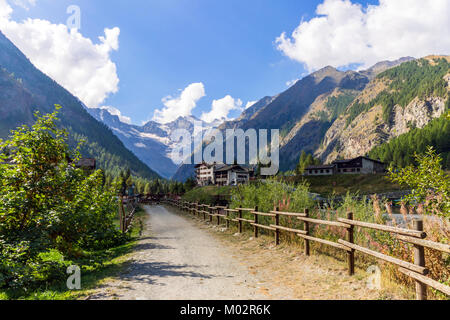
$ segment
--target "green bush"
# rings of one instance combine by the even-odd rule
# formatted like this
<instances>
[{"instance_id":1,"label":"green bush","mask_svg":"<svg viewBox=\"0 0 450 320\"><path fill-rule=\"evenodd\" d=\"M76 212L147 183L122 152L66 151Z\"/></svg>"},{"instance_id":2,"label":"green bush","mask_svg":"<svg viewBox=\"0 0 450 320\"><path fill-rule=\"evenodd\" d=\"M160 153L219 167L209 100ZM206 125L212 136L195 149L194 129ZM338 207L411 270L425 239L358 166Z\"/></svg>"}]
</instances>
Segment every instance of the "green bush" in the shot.
<instances>
[{"instance_id":1,"label":"green bush","mask_svg":"<svg viewBox=\"0 0 450 320\"><path fill-rule=\"evenodd\" d=\"M116 201L113 190L104 186L104 174L99 170L89 175L82 170L75 167L74 163L80 158L79 149L70 150L67 143L67 132L58 128L57 109L54 113L42 116L36 113L37 121L32 127L23 126L12 132L9 140L0 142L0 250L2 257L0 264L1 275L0 286L10 288L25 287L46 275L51 275L52 266L42 260L41 254L54 249L69 257L78 257L83 255L83 250L108 248L122 242L124 238L114 225L116 210Z\"/></svg>"},{"instance_id":2,"label":"green bush","mask_svg":"<svg viewBox=\"0 0 450 320\"><path fill-rule=\"evenodd\" d=\"M252 208L257 206L259 211L268 212L274 210L275 207L283 206L283 201L292 211L301 210L302 213L305 208L311 208L314 206L314 202L309 193L309 187L305 182L297 185L284 183L274 179L270 179L263 182L259 182L252 184L241 185L232 190L232 201L231 205L233 208L242 207Z\"/></svg>"}]
</instances>

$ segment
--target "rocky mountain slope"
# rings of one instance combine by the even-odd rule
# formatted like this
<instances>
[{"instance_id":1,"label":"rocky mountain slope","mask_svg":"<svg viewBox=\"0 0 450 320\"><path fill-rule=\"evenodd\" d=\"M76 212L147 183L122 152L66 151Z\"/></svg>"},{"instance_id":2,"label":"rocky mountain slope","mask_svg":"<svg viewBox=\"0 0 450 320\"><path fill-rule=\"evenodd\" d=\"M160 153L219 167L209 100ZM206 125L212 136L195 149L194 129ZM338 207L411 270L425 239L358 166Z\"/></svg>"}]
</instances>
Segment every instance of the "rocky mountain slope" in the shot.
<instances>
[{"instance_id":1,"label":"rocky mountain slope","mask_svg":"<svg viewBox=\"0 0 450 320\"><path fill-rule=\"evenodd\" d=\"M123 144L106 126L95 119L88 113L82 102L54 81L32 65L22 52L0 32L0 138L6 138L10 131L20 125L26 124L31 125L34 121L33 112L49 113L53 111L55 104L60 104L62 108L59 115L62 127L68 129L71 144L75 145L79 139L84 138L88 141L82 150L83 156L96 158L100 167L112 174L116 174L124 168L130 168L134 174L151 179L159 176L142 162L131 152Z\"/></svg>"},{"instance_id":2,"label":"rocky mountain slope","mask_svg":"<svg viewBox=\"0 0 450 320\"><path fill-rule=\"evenodd\" d=\"M400 66L379 74L364 91L359 94L344 113L333 123L326 133L322 144L315 154L326 162L330 162L340 157L345 158L350 158L366 154L375 147L403 134L408 132L412 128L423 128L433 119L441 116L446 111L446 102L450 95L450 57L439 57L431 56L426 58L405 63Z\"/></svg>"}]
</instances>

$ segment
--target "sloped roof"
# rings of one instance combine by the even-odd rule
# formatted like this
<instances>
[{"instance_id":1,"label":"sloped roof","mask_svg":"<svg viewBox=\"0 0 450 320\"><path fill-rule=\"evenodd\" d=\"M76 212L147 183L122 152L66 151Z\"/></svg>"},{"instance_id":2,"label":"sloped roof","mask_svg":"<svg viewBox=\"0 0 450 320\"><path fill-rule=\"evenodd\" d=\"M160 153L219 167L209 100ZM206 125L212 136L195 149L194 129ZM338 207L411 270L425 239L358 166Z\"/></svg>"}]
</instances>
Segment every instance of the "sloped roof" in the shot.
<instances>
[{"instance_id":1,"label":"sloped roof","mask_svg":"<svg viewBox=\"0 0 450 320\"><path fill-rule=\"evenodd\" d=\"M215 172L221 172L233 170L235 169L236 170L247 172L249 171L245 168L239 165L223 165L222 167L218 168L216 168Z\"/></svg>"},{"instance_id":2,"label":"sloped roof","mask_svg":"<svg viewBox=\"0 0 450 320\"><path fill-rule=\"evenodd\" d=\"M333 165L322 165L310 166L306 167L306 170L312 170L327 169L331 169L335 168L335 165L331 164Z\"/></svg>"},{"instance_id":3,"label":"sloped roof","mask_svg":"<svg viewBox=\"0 0 450 320\"><path fill-rule=\"evenodd\" d=\"M364 156L359 156L361 157L352 158L354 159L338 160L334 161L333 164L340 164L347 163L360 159L365 159L369 161L376 162L382 164L386 164L378 160L372 159L368 157Z\"/></svg>"}]
</instances>

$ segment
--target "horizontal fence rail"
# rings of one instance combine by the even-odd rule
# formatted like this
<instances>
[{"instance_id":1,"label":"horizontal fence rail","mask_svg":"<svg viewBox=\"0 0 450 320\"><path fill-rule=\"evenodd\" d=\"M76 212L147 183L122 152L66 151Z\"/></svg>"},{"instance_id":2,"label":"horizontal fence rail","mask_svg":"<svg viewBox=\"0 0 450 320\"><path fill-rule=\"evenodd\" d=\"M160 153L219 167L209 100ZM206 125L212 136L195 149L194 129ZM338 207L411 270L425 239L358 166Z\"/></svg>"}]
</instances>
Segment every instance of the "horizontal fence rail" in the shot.
<instances>
[{"instance_id":1,"label":"horizontal fence rail","mask_svg":"<svg viewBox=\"0 0 450 320\"><path fill-rule=\"evenodd\" d=\"M343 250L347 253L348 271L349 275L354 275L354 253L359 252L398 266L398 271L416 281L416 300L426 300L426 288L429 286L441 292L450 296L450 287L426 276L430 271L425 265L425 259L424 248L450 253L450 245L431 241L425 239L427 235L423 230L423 220L414 220L414 229L401 228L365 222L354 220L351 212L347 213L347 218L337 218L337 221L333 221L310 218L308 208L301 213L280 211L277 209L266 213L259 211L257 207L253 208L231 208L223 206L214 206L177 200L166 199L166 203L176 207L182 211L187 212L194 216L202 217L206 221L209 216L209 222L213 223L213 218L217 218L217 226L221 225L221 218L226 222L226 228L230 228L230 222L235 223L239 233L242 233L244 224L250 225L254 230L254 236L258 238L260 229L267 230L274 233L276 246L280 244L280 232L293 233L304 241L304 255L310 255L310 241L319 243ZM414 264L370 249L354 243L355 227L365 228L392 233L397 240L414 245ZM310 234L310 224L331 226L344 229L347 239L339 239L335 242L315 237ZM288 226L281 225L279 217L292 217L303 224L303 228L299 229ZM259 221L259 217L265 217L273 221L267 225ZM253 217L253 220L243 217L244 212Z\"/></svg>"}]
</instances>

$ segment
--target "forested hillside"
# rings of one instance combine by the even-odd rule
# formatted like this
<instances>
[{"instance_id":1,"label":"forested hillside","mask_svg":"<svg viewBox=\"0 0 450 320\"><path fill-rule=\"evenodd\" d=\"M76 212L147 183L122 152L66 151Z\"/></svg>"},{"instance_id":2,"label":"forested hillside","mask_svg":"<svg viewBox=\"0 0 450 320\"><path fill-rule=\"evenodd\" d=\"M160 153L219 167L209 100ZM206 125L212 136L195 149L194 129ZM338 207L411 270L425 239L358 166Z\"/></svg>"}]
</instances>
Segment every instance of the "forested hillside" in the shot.
<instances>
[{"instance_id":1,"label":"forested hillside","mask_svg":"<svg viewBox=\"0 0 450 320\"><path fill-rule=\"evenodd\" d=\"M414 153L422 154L427 151L427 146L432 146L442 158L445 169L450 169L450 119L445 115L437 119L431 121L428 125L421 129L415 128L405 134L393 139L387 143L373 149L369 154L370 158L374 158L398 167L404 167L410 165L416 165ZM448 106L450 99L446 101Z\"/></svg>"},{"instance_id":2,"label":"forested hillside","mask_svg":"<svg viewBox=\"0 0 450 320\"><path fill-rule=\"evenodd\" d=\"M61 105L59 125L69 131L69 143L73 148L82 139L86 141L82 149L82 156L96 158L98 166L106 170L107 174L116 175L122 170L130 168L133 175L139 176L149 179L160 177L127 149L108 127L94 119L87 111L83 103L69 92L39 70L0 32L0 138L6 138L11 130L23 124L32 125L35 120L33 115L36 110L44 114L53 112L55 105Z\"/></svg>"},{"instance_id":3,"label":"forested hillside","mask_svg":"<svg viewBox=\"0 0 450 320\"><path fill-rule=\"evenodd\" d=\"M367 103L361 103L358 99L348 110L349 116L346 121L347 126L360 114L369 110L377 105L381 105L383 109L383 122L390 123L392 114L395 105L399 105L404 108L415 98L422 100L432 96L445 98L447 94L447 83L443 77L449 72L450 66L450 62L445 59L441 58L431 63L425 59L421 59L404 63L398 67L390 69L378 75L378 80L387 79L390 85L374 99Z\"/></svg>"}]
</instances>

